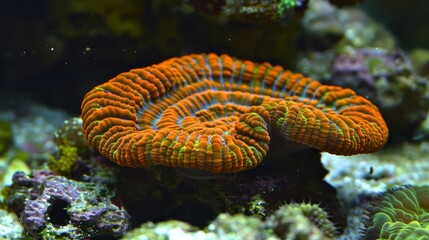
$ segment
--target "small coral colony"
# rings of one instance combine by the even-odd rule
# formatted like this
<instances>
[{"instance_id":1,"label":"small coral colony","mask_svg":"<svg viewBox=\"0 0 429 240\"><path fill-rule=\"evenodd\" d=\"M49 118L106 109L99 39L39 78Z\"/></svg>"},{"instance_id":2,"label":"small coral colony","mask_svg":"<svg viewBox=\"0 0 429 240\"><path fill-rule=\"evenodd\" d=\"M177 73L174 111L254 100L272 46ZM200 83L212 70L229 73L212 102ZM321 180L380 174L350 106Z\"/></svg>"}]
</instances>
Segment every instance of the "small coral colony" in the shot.
<instances>
[{"instance_id":1,"label":"small coral colony","mask_svg":"<svg viewBox=\"0 0 429 240\"><path fill-rule=\"evenodd\" d=\"M429 162L424 153L428 151L426 113L429 106L427 77L422 69L429 64L429 53L408 53L400 49L389 31L371 19L359 8L361 1L294 0L190 1L177 2L171 21L181 24L190 18L198 19L215 30L237 28L236 40L251 35L258 39L252 43L243 43L252 53L227 48L222 53L206 47L206 53L177 52L171 57L123 72L101 84L93 84L81 101L81 117L68 118L60 127L35 106L32 116L25 118L13 117L0 122L0 149L3 171L1 220L4 225L3 238L33 237L39 239L352 239L429 239L429 183L425 177L429 172L429 165L420 165L413 175L401 184L396 183L413 164L409 161ZM67 14L89 11L106 21L102 30L118 37L127 32L133 38L142 38L150 27L134 20L137 8L117 7L112 0L96 6L85 0L67 4ZM270 55L257 54L265 48L262 31L278 31L267 34L273 39L282 39L281 48ZM141 13L149 12L152 19L161 18L159 9L167 7L163 0L150 10L145 3ZM189 39L178 33L174 38L183 45ZM393 150L400 152L388 162L384 160ZM129 19L121 20L115 15L130 12ZM287 63L291 66L268 63L266 59ZM223 49L218 40L213 40L214 49ZM167 33L160 31L152 37L160 39ZM67 35L71 39L80 36L79 32ZM298 43L286 39L301 40L299 48L293 47ZM207 32L208 26L202 26L198 31ZM414 156L405 154L412 147ZM283 35L291 27L295 32ZM65 114L54 117L64 120Z\"/></svg>"}]
</instances>

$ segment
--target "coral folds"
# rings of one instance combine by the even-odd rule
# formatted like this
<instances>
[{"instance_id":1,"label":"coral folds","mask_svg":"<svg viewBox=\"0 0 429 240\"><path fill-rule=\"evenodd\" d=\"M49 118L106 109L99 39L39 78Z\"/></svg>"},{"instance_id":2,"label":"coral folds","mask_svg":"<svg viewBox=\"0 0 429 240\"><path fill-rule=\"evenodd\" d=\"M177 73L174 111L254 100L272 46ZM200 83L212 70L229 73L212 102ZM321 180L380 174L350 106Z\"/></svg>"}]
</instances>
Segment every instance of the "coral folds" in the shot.
<instances>
[{"instance_id":1,"label":"coral folds","mask_svg":"<svg viewBox=\"0 0 429 240\"><path fill-rule=\"evenodd\" d=\"M120 74L109 81L92 89L85 97L82 103L83 130L90 143L104 155L119 165L133 167L144 167L154 165L189 168L215 172L237 172L255 167L263 160L269 149L270 133L277 132L287 140L306 145L335 154L344 155L373 152L379 150L387 140L388 130L384 121L376 106L350 89L323 85L298 73L293 73L280 67L265 63L261 64L237 59L225 55L207 54L195 54L167 60L159 64L131 70Z\"/></svg>"},{"instance_id":2,"label":"coral folds","mask_svg":"<svg viewBox=\"0 0 429 240\"><path fill-rule=\"evenodd\" d=\"M381 194L380 194L379 198L370 203L370 206L368 210L369 220L367 224L366 239L427 239L429 235L429 185L413 186L409 185L395 188Z\"/></svg>"}]
</instances>

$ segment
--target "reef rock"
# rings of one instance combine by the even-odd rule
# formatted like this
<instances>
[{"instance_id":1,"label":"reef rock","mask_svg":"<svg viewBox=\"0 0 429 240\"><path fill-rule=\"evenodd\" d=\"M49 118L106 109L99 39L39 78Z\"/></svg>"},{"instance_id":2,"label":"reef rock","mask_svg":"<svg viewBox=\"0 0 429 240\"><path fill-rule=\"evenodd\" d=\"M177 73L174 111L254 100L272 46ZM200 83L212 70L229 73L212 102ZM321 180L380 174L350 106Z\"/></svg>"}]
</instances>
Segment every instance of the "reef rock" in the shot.
<instances>
[{"instance_id":1,"label":"reef rock","mask_svg":"<svg viewBox=\"0 0 429 240\"><path fill-rule=\"evenodd\" d=\"M47 171L36 171L32 177L28 177L22 172L16 172L13 178L13 184L10 188L10 193L8 199L8 206L20 216L20 220L29 234L36 237L49 238L56 238L61 237L73 239L78 239L98 237L118 237L130 227L130 218L128 213L121 205L117 197L108 189L104 185L74 181L61 176L56 176Z\"/></svg>"}]
</instances>

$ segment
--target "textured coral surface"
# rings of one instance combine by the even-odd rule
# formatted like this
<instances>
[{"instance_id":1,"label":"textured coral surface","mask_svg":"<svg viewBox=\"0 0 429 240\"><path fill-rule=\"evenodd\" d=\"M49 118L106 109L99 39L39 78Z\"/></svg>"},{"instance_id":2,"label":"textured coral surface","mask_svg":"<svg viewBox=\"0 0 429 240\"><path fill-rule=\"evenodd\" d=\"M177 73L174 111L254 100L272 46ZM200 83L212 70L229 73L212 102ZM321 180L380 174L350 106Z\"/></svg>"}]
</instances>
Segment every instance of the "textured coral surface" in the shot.
<instances>
[{"instance_id":1,"label":"textured coral surface","mask_svg":"<svg viewBox=\"0 0 429 240\"><path fill-rule=\"evenodd\" d=\"M7 205L20 215L20 220L27 232L33 237L43 239L90 239L102 236L113 236L118 237L130 228L130 217L127 211L115 200L116 196L105 185L74 181L61 176L54 176L50 171L35 171L31 177L27 176L22 172L16 172L13 178L13 184L10 188Z\"/></svg>"},{"instance_id":2,"label":"textured coral surface","mask_svg":"<svg viewBox=\"0 0 429 240\"><path fill-rule=\"evenodd\" d=\"M413 186L399 187L388 191L382 194L377 201L372 202L369 211L371 217L366 234L366 239L428 239L429 233L428 222L429 224L429 185L424 185L420 186Z\"/></svg>"},{"instance_id":3,"label":"textured coral surface","mask_svg":"<svg viewBox=\"0 0 429 240\"><path fill-rule=\"evenodd\" d=\"M135 167L142 167L156 165L191 168L215 172L238 172L257 166L268 153L271 132L276 131L286 139L297 143L309 145L323 151L344 155L373 152L381 148L387 140L388 130L376 106L350 89L323 85L318 82L269 63L260 64L236 59L226 55L218 56L214 54L196 54L167 60L159 64L122 73L108 82L96 87L87 94L82 103L82 115L84 132L91 144L105 156L120 165Z\"/></svg>"}]
</instances>

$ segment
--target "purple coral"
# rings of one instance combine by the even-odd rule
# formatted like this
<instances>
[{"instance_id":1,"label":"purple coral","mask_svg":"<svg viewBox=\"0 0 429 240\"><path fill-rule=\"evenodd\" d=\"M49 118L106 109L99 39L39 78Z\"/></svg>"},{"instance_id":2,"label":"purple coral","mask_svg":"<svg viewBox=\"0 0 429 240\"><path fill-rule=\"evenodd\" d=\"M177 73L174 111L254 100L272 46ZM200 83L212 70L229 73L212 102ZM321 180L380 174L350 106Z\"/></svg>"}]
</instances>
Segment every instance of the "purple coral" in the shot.
<instances>
[{"instance_id":1,"label":"purple coral","mask_svg":"<svg viewBox=\"0 0 429 240\"><path fill-rule=\"evenodd\" d=\"M128 213L118 202L116 197L104 186L99 184L79 182L71 180L61 176L57 176L53 175L46 177L40 182L36 173L34 179L29 178L19 171L14 177L14 181L12 188L11 199L15 199L14 205L20 205L15 201L19 201L23 204L22 211L18 213L23 224L28 233L34 236L47 236L56 237L65 235L69 238L90 238L100 236L112 236L117 237L130 228L130 218ZM22 203L23 198L12 198L18 192L25 195L24 188L28 188L27 197ZM34 191L29 189L39 189L37 197L34 195ZM7 203L13 203L12 200Z\"/></svg>"},{"instance_id":2,"label":"purple coral","mask_svg":"<svg viewBox=\"0 0 429 240\"><path fill-rule=\"evenodd\" d=\"M376 48L358 48L354 49L350 49L346 52L337 56L332 67L332 77L329 83L335 85L352 88L362 95L367 97L376 103L377 105L382 106L385 102L377 91L376 81L380 79L386 79L395 78L399 75L409 76L413 70L410 62L403 52L400 50L396 50L388 51L384 49Z\"/></svg>"},{"instance_id":3,"label":"purple coral","mask_svg":"<svg viewBox=\"0 0 429 240\"><path fill-rule=\"evenodd\" d=\"M415 130L418 125L425 117L429 105L428 86L426 80L416 75L410 61L403 51L396 49L366 48L348 48L346 52L337 56L332 67L332 76L330 80L325 83L354 89L358 94L366 97L379 107L383 116L387 123L389 128L390 139L400 140L414 135Z\"/></svg>"},{"instance_id":4,"label":"purple coral","mask_svg":"<svg viewBox=\"0 0 429 240\"><path fill-rule=\"evenodd\" d=\"M46 220L45 215L48 211L49 203L42 201L29 201L26 206L25 210L21 216L21 220L24 225L25 229L32 235L35 235L40 231L45 228L47 224Z\"/></svg>"}]
</instances>

